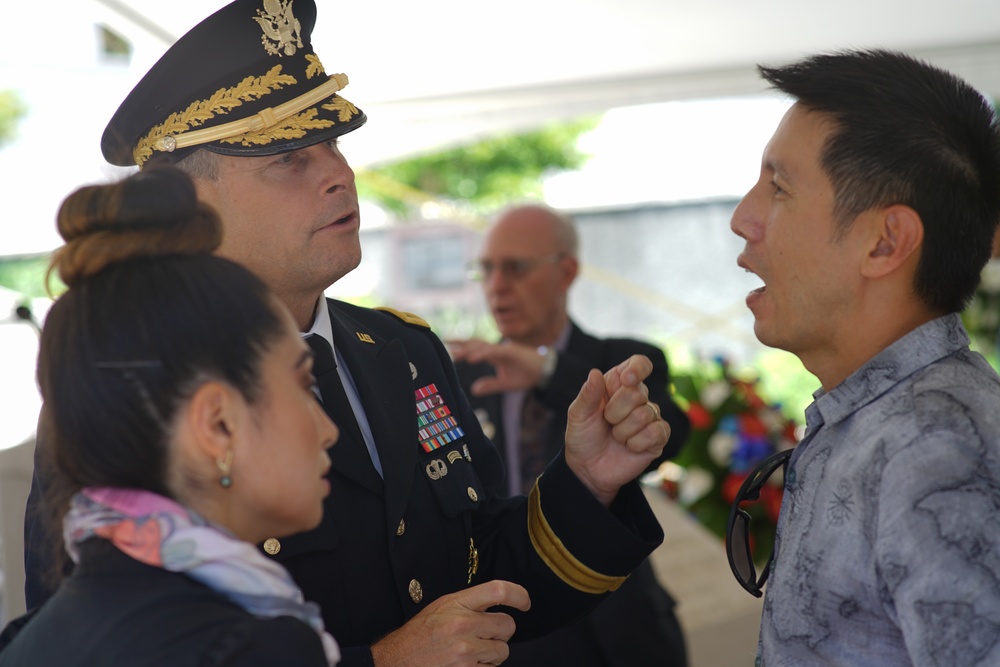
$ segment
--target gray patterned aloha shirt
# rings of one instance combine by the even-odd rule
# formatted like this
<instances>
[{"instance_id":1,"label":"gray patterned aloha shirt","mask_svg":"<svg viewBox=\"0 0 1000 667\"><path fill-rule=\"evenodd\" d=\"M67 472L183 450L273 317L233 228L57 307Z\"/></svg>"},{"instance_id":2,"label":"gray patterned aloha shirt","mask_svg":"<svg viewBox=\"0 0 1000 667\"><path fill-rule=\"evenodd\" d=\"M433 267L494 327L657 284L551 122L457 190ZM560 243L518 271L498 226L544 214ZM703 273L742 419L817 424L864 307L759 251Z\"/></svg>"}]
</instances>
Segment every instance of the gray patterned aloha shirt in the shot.
<instances>
[{"instance_id":1,"label":"gray patterned aloha shirt","mask_svg":"<svg viewBox=\"0 0 1000 667\"><path fill-rule=\"evenodd\" d=\"M976 665L1000 665L1000 379L980 354L968 350L969 339L958 315L949 315L925 324L888 347L827 394L820 389L806 412L807 432L790 460L779 521L774 565L766 588L757 665L768 667L842 665L966 667Z\"/></svg>"}]
</instances>

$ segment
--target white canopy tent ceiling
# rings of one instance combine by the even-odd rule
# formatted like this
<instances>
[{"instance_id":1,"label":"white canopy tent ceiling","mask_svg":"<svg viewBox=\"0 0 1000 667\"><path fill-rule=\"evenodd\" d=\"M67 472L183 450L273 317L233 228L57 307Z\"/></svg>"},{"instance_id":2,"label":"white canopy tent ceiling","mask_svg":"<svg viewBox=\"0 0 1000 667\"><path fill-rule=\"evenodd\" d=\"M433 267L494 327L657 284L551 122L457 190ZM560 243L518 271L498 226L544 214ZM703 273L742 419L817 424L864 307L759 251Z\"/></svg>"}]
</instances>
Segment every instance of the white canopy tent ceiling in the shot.
<instances>
[{"instance_id":1,"label":"white canopy tent ceiling","mask_svg":"<svg viewBox=\"0 0 1000 667\"><path fill-rule=\"evenodd\" d=\"M345 153L356 168L510 131L533 128L543 123L627 106L684 99L754 95L764 91L753 65L783 63L813 52L848 48L881 47L905 50L961 74L988 95L1000 100L1000 0L842 0L836 4L795 0L518 0L487 4L456 0L318 0L318 20L312 43L328 71L348 73L351 82L344 95L368 113L368 127L344 137ZM0 177L6 222L0 228L0 256L46 252L60 243L52 223L61 198L81 184L119 176L123 172L104 163L98 144L106 122L132 86L173 41L227 0L53 0L28 28L9 31L0 58L0 89L14 89L30 109L18 128L20 139L0 149ZM750 134L734 122L723 132L690 128L686 141L696 151L699 133L716 143L712 164L729 161L733 135ZM130 59L109 58L98 49L98 25L108 28L131 43ZM663 137L680 122L664 114L647 132ZM630 138L631 145L648 143Z\"/></svg>"},{"instance_id":2,"label":"white canopy tent ceiling","mask_svg":"<svg viewBox=\"0 0 1000 667\"><path fill-rule=\"evenodd\" d=\"M861 47L881 47L905 50L961 74L985 93L1000 97L1000 3L995 0L847 0L836 3L790 0L508 0L504 3L474 3L463 0L318 2L318 20L312 43L329 71L345 71L352 81L345 95L368 112L370 129L351 138L350 155L355 164L368 164L507 130L529 128L544 122L624 106L678 99L753 94L763 90L753 65L782 63L817 51ZM224 2L220 0L93 0L104 8L108 23L131 37L145 32L161 48Z\"/></svg>"}]
</instances>

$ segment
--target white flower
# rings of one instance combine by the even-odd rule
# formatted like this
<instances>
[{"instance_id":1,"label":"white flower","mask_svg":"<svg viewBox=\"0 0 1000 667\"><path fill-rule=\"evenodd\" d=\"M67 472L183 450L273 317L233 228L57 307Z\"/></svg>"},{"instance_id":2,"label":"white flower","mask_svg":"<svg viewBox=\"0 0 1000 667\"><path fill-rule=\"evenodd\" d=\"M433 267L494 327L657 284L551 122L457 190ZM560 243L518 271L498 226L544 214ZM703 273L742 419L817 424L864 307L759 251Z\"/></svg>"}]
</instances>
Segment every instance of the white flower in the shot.
<instances>
[{"instance_id":1,"label":"white flower","mask_svg":"<svg viewBox=\"0 0 1000 667\"><path fill-rule=\"evenodd\" d=\"M719 407L729 396L731 390L730 386L726 381L718 380L708 384L701 390L701 402L703 406L712 411Z\"/></svg>"},{"instance_id":2,"label":"white flower","mask_svg":"<svg viewBox=\"0 0 1000 667\"><path fill-rule=\"evenodd\" d=\"M737 442L737 437L733 434L720 431L716 431L709 439L707 443L707 450L712 461L722 468L728 467L731 460L732 454Z\"/></svg>"},{"instance_id":3,"label":"white flower","mask_svg":"<svg viewBox=\"0 0 1000 667\"><path fill-rule=\"evenodd\" d=\"M679 485L678 496L678 501L684 505L688 505L692 504L707 494L712 490L713 482L713 477L709 472L697 466L693 466L687 470L687 474Z\"/></svg>"}]
</instances>

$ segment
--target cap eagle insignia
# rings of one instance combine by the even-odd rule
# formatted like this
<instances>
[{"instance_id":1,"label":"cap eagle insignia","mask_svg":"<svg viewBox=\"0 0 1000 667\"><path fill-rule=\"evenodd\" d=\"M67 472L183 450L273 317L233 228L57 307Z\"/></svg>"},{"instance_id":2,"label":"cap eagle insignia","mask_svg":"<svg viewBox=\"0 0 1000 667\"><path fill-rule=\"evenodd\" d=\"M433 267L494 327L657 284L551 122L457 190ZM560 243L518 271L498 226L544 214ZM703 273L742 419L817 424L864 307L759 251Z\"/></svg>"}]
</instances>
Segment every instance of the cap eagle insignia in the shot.
<instances>
[{"instance_id":1,"label":"cap eagle insignia","mask_svg":"<svg viewBox=\"0 0 1000 667\"><path fill-rule=\"evenodd\" d=\"M261 40L267 54L280 56L284 55L291 56L295 54L297 48L303 47L300 34L301 24L292 13L292 0L263 0L263 10L258 9L254 20L261 26L263 33Z\"/></svg>"}]
</instances>

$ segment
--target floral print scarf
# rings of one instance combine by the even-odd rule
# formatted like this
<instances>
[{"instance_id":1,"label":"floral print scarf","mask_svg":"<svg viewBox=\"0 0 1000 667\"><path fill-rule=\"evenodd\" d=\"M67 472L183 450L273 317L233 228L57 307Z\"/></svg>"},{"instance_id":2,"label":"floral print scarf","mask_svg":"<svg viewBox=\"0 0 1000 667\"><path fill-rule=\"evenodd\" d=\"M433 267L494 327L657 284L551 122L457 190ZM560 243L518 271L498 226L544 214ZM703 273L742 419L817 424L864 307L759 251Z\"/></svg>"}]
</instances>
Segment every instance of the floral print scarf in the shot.
<instances>
[{"instance_id":1,"label":"floral print scarf","mask_svg":"<svg viewBox=\"0 0 1000 667\"><path fill-rule=\"evenodd\" d=\"M282 565L268 559L253 545L235 537L225 529L209 522L195 512L166 497L144 490L106 487L88 487L75 494L64 522L64 538L67 550L74 563L79 559L78 545L91 537L105 538L130 557L148 565L183 574L206 585L257 617L292 616L305 622L319 634L329 663L333 667L340 659L339 647L333 637L325 631L318 604L305 601L301 592Z\"/></svg>"}]
</instances>

